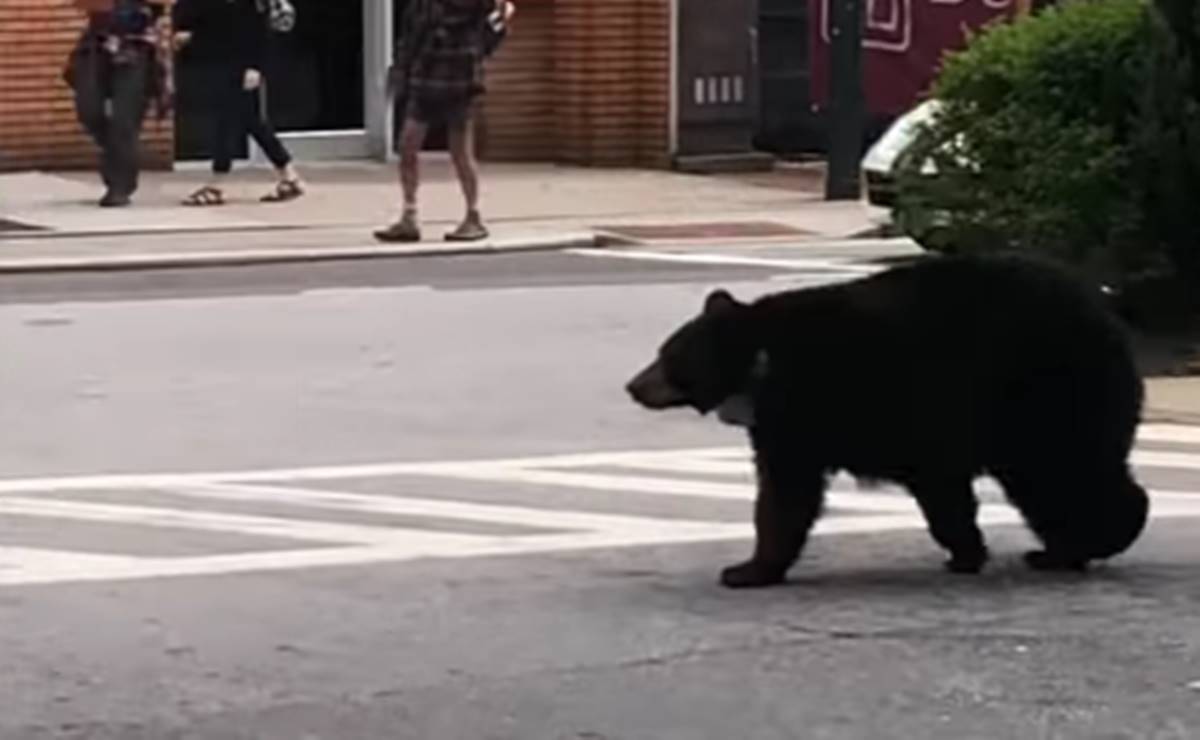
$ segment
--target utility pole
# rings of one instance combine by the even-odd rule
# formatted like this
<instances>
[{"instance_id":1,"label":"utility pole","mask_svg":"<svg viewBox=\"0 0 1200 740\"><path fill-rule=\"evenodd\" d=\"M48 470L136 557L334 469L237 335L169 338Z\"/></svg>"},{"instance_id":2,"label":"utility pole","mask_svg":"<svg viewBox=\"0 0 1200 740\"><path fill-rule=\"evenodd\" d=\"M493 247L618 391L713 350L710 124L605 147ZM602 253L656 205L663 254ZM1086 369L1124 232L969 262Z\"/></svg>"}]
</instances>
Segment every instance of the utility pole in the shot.
<instances>
[{"instance_id":1,"label":"utility pole","mask_svg":"<svg viewBox=\"0 0 1200 740\"><path fill-rule=\"evenodd\" d=\"M828 142L828 155L825 200L857 200L861 195L861 156L865 125L865 105L862 75L863 0L830 0L830 106L827 120Z\"/></svg>"}]
</instances>

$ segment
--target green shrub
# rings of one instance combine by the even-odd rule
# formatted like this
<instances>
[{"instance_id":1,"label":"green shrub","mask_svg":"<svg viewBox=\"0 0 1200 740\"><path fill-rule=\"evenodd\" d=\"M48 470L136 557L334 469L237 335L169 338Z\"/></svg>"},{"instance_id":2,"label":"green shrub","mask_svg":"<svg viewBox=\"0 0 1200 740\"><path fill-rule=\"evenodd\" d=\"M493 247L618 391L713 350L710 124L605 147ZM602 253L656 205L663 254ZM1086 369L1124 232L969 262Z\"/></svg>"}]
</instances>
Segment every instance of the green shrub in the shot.
<instances>
[{"instance_id":1,"label":"green shrub","mask_svg":"<svg viewBox=\"0 0 1200 740\"><path fill-rule=\"evenodd\" d=\"M900 163L896 219L901 228L924 239L927 247L949 251L1032 251L1075 265L1103 280L1120 283L1125 276L1162 268L1161 245L1146 247L1144 207L1150 191L1130 181L1134 176L1147 176L1139 159L1146 137L1155 138L1139 121L1148 96L1143 86L1153 64L1151 51L1160 31L1143 0L1091 0L1069 2L1015 22L994 25L972 40L966 50L949 56L933 91L943 107ZM937 166L938 178L922 177L922 167L929 159Z\"/></svg>"},{"instance_id":2,"label":"green shrub","mask_svg":"<svg viewBox=\"0 0 1200 740\"><path fill-rule=\"evenodd\" d=\"M1132 140L1136 155L1130 180L1136 188L1144 218L1144 226L1139 235L1145 247L1163 256L1162 276L1176 278L1192 292L1200 275L1200 85L1196 67L1200 48L1200 19L1195 0L1161 0L1150 15L1151 40L1139 109L1140 116Z\"/></svg>"}]
</instances>

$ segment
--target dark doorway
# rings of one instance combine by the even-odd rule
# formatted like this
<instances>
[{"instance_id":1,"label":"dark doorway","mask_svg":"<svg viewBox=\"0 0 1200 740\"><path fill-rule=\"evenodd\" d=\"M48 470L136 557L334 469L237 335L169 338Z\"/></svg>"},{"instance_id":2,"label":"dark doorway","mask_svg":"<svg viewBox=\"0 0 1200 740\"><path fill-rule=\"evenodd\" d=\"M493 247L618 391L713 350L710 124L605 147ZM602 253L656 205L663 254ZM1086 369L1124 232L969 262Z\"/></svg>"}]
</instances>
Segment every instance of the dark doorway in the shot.
<instances>
[{"instance_id":1,"label":"dark doorway","mask_svg":"<svg viewBox=\"0 0 1200 740\"><path fill-rule=\"evenodd\" d=\"M327 131L364 129L363 30L363 0L292 0L297 10L297 26L289 34L274 34L268 69L270 84L267 91L268 103L272 121L280 131Z\"/></svg>"},{"instance_id":2,"label":"dark doorway","mask_svg":"<svg viewBox=\"0 0 1200 740\"><path fill-rule=\"evenodd\" d=\"M284 34L270 33L265 96L272 122L280 132L364 129L363 28L363 0L291 0L297 9L297 24L291 32ZM211 156L211 117L206 108L203 73L185 53L180 55L177 66L176 159L206 159ZM247 146L242 143L236 156L245 157Z\"/></svg>"},{"instance_id":3,"label":"dark doorway","mask_svg":"<svg viewBox=\"0 0 1200 740\"><path fill-rule=\"evenodd\" d=\"M824 150L825 134L812 108L810 86L810 0L759 0L758 35L761 86L759 127L755 140L755 147L781 156Z\"/></svg>"}]
</instances>

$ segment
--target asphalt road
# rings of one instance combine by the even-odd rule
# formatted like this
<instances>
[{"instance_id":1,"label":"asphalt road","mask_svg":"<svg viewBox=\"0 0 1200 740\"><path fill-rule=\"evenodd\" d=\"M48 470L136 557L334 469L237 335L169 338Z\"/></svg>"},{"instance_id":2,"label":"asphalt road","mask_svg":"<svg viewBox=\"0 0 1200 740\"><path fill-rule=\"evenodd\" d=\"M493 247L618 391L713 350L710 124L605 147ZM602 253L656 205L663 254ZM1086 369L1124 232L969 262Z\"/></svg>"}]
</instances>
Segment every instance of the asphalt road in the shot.
<instances>
[{"instance_id":1,"label":"asphalt road","mask_svg":"<svg viewBox=\"0 0 1200 740\"><path fill-rule=\"evenodd\" d=\"M1146 426L1137 460L1142 479L1156 491L1154 522L1133 551L1085 576L1032 575L1017 562L1030 540L1006 506L981 484L995 564L978 578L948 576L910 501L890 491L861 492L841 481L816 537L787 587L757 592L727 592L714 585L717 569L746 554L751 484L740 433L686 413L652 416L627 402L620 387L668 330L696 310L707 290L720 284L743 296L853 275L838 268L792 263L777 250L717 265L575 254L538 254L261 268L0 278L0 386L5 390L0 442L0 738L558 740L848 738L1191 738L1200 735L1200 554L1194 533L1200 511L1200 429Z\"/></svg>"}]
</instances>

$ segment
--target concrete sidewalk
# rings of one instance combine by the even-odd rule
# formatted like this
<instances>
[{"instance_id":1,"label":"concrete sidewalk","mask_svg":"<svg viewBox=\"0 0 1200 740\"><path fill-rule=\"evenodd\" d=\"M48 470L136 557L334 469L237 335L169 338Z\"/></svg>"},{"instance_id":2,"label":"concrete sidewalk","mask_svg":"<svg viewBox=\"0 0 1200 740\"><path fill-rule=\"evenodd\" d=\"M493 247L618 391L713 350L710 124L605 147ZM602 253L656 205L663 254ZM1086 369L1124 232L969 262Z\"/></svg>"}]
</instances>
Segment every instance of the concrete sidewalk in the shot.
<instances>
[{"instance_id":1,"label":"concrete sidewalk","mask_svg":"<svg viewBox=\"0 0 1200 740\"><path fill-rule=\"evenodd\" d=\"M551 242L556 234L573 245L583 237L639 242L652 241L659 233L675 240L710 236L807 239L848 237L870 229L881 213L861 203L825 203L820 199L821 172L811 167L754 175L699 176L657 171L571 168L551 165L495 165L483 166L483 210L498 243ZM193 167L170 173L146 173L132 208L105 211L94 204L101 191L94 173L0 175L0 218L9 222L0 228L0 261L32 255L49 257L58 247L35 242L85 236L319 230L367 233L397 218L400 197L394 167L373 163L312 163L303 168L310 192L302 199L284 204L264 204L257 201L272 185L269 171L244 166L232 177L224 207L184 207L179 202L205 179L204 169ZM432 154L423 160L422 217L429 249L441 244L441 236L462 215L461 197L446 157Z\"/></svg>"},{"instance_id":2,"label":"concrete sidewalk","mask_svg":"<svg viewBox=\"0 0 1200 740\"><path fill-rule=\"evenodd\" d=\"M1149 421L1200 425L1200 377L1151 377L1146 380L1147 394L1144 418Z\"/></svg>"}]
</instances>

